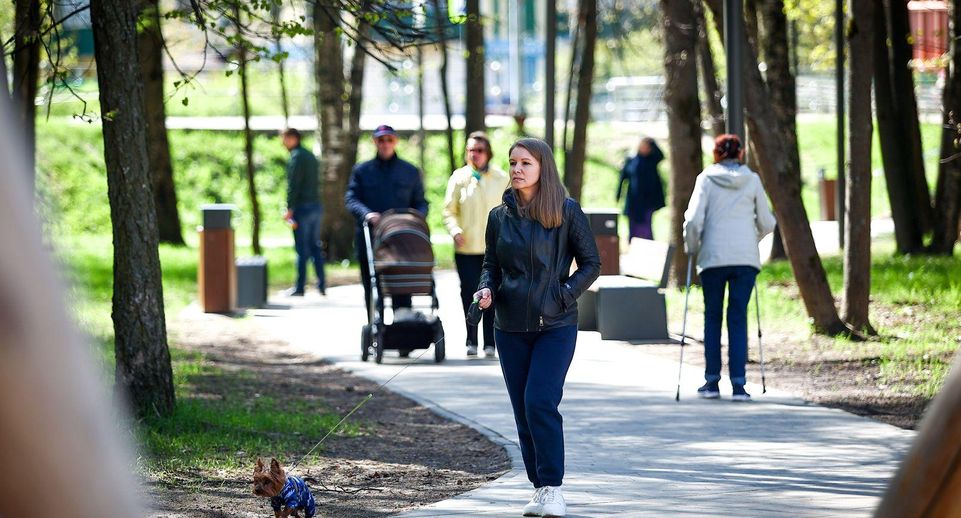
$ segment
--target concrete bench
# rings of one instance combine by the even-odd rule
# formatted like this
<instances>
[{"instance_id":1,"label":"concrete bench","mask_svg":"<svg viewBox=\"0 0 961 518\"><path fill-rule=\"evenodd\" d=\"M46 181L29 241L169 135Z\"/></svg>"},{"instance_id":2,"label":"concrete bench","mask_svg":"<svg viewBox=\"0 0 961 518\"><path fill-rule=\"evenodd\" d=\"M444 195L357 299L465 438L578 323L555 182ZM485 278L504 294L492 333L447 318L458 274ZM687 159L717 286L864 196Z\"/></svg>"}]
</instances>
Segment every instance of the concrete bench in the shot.
<instances>
[{"instance_id":1,"label":"concrete bench","mask_svg":"<svg viewBox=\"0 0 961 518\"><path fill-rule=\"evenodd\" d=\"M668 341L665 298L663 290L667 285L674 248L670 244L633 237L627 254L621 258L620 264L622 275L601 276L578 300L579 311L578 320L579 329L600 331L602 339L649 341Z\"/></svg>"}]
</instances>

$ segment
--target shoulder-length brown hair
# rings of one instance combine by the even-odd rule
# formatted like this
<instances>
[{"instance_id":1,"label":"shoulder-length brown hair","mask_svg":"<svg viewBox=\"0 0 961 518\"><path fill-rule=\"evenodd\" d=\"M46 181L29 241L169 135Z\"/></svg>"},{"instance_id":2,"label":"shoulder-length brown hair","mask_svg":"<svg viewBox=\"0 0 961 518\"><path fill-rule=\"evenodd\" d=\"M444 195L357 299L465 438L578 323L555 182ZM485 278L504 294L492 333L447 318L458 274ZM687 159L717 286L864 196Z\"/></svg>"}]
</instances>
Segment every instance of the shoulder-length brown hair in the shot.
<instances>
[{"instance_id":1,"label":"shoulder-length brown hair","mask_svg":"<svg viewBox=\"0 0 961 518\"><path fill-rule=\"evenodd\" d=\"M518 147L527 150L540 165L540 174L538 191L523 211L526 216L539 222L546 228L555 228L561 226L563 219L563 210L567 192L561 181L552 150L549 145L540 139L532 138L521 138L510 147L509 156ZM517 193L513 192L515 199L519 204L520 198Z\"/></svg>"}]
</instances>

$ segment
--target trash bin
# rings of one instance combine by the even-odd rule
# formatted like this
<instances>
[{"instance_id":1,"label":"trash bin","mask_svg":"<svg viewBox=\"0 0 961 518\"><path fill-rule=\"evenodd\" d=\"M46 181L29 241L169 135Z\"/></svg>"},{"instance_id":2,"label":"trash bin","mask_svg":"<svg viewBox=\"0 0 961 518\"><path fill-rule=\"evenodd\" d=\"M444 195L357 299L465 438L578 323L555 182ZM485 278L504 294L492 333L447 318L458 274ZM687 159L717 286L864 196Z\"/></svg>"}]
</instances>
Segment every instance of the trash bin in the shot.
<instances>
[{"instance_id":1,"label":"trash bin","mask_svg":"<svg viewBox=\"0 0 961 518\"><path fill-rule=\"evenodd\" d=\"M818 171L820 202L820 212L821 220L828 221L836 221L836 209L837 205L836 192L837 179L825 179L825 171L823 168Z\"/></svg>"},{"instance_id":2,"label":"trash bin","mask_svg":"<svg viewBox=\"0 0 961 518\"><path fill-rule=\"evenodd\" d=\"M198 228L200 236L200 256L198 268L198 282L199 300L205 313L226 313L234 311L236 307L236 273L234 255L234 233L230 224L231 212L237 208L229 204L208 204L201 207L203 225Z\"/></svg>"},{"instance_id":3,"label":"trash bin","mask_svg":"<svg viewBox=\"0 0 961 518\"><path fill-rule=\"evenodd\" d=\"M618 227L618 211L614 209L589 209L584 211L588 219L601 259L601 270L600 275L618 275L620 271L620 261Z\"/></svg>"},{"instance_id":4,"label":"trash bin","mask_svg":"<svg viewBox=\"0 0 961 518\"><path fill-rule=\"evenodd\" d=\"M237 293L237 304L238 308L264 307L267 302L267 288L268 284L267 265L267 259L260 256L250 257L236 259Z\"/></svg>"}]
</instances>

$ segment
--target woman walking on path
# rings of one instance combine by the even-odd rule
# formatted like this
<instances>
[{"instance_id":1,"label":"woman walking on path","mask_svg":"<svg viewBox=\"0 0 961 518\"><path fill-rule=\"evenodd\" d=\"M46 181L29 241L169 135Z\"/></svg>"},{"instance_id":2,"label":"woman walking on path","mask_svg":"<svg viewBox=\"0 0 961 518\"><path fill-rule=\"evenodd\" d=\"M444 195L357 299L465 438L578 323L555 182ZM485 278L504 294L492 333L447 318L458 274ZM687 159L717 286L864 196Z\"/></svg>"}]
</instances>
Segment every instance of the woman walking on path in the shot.
<instances>
[{"instance_id":1,"label":"woman walking on path","mask_svg":"<svg viewBox=\"0 0 961 518\"><path fill-rule=\"evenodd\" d=\"M484 238L488 215L491 209L500 204L504 190L509 184L508 174L491 162L493 155L489 139L484 132L474 132L469 135L465 152L467 164L453 172L448 182L443 212L444 224L455 241L455 263L460 281L460 292L465 315L473 299L473 294L479 282L484 259L485 245ZM485 315L482 320L485 356L493 357L495 353L495 343L493 315ZM477 326L467 325L467 357L477 356L479 344Z\"/></svg>"},{"instance_id":2,"label":"woman walking on path","mask_svg":"<svg viewBox=\"0 0 961 518\"><path fill-rule=\"evenodd\" d=\"M629 182L625 202L624 215L628 216L630 238L637 237L647 239L654 239L651 226L653 213L665 206L665 198L663 185L657 169L658 165L665 157L653 139L645 138L640 141L637 153L634 157L628 159L621 171L621 175L618 184L616 199L620 200L624 181Z\"/></svg>"},{"instance_id":3,"label":"woman walking on path","mask_svg":"<svg viewBox=\"0 0 961 518\"><path fill-rule=\"evenodd\" d=\"M577 334L577 298L600 274L600 259L587 218L577 203L567 196L559 177L551 148L540 139L524 138L514 143L509 152L511 187L504 192L503 203L490 212L486 233L486 249L480 283L474 296L482 309L495 306L495 334L500 363L512 406L527 475L535 489L532 499L523 509L524 516L560 517L567 513L561 488L564 472L564 440L562 417L558 410L564 383L574 353ZM570 275L572 260L576 260L578 269Z\"/></svg>"},{"instance_id":4,"label":"woman walking on path","mask_svg":"<svg viewBox=\"0 0 961 518\"><path fill-rule=\"evenodd\" d=\"M725 134L716 137L714 151L714 163L697 176L692 197L685 213L684 235L686 252L697 257L697 268L703 289L705 312L704 344L705 348L705 384L697 390L700 398L715 399L720 397L719 383L721 368L721 329L725 287L729 285L727 316L729 369L734 401L749 401L751 396L745 391L747 351L747 307L761 265L757 246L761 238L773 231L775 224L760 178L743 163L742 141L735 135Z\"/></svg>"}]
</instances>

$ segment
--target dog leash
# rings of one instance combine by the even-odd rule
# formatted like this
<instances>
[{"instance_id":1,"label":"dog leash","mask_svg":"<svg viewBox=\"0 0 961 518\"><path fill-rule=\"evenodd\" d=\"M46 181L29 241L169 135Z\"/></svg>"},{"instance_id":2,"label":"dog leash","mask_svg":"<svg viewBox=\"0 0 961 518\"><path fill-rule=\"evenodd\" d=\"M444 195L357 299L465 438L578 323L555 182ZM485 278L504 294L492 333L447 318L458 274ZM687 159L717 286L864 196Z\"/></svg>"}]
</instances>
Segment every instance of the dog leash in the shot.
<instances>
[{"instance_id":1,"label":"dog leash","mask_svg":"<svg viewBox=\"0 0 961 518\"><path fill-rule=\"evenodd\" d=\"M431 349L429 347L425 349L411 361L406 364L387 380L381 384L363 398L334 425L330 428L322 438L304 455L298 460L286 468L291 471L307 458L347 421L351 416L371 400L383 389L409 367L414 364L425 354ZM436 343L435 347L446 340L446 336Z\"/></svg>"}]
</instances>

